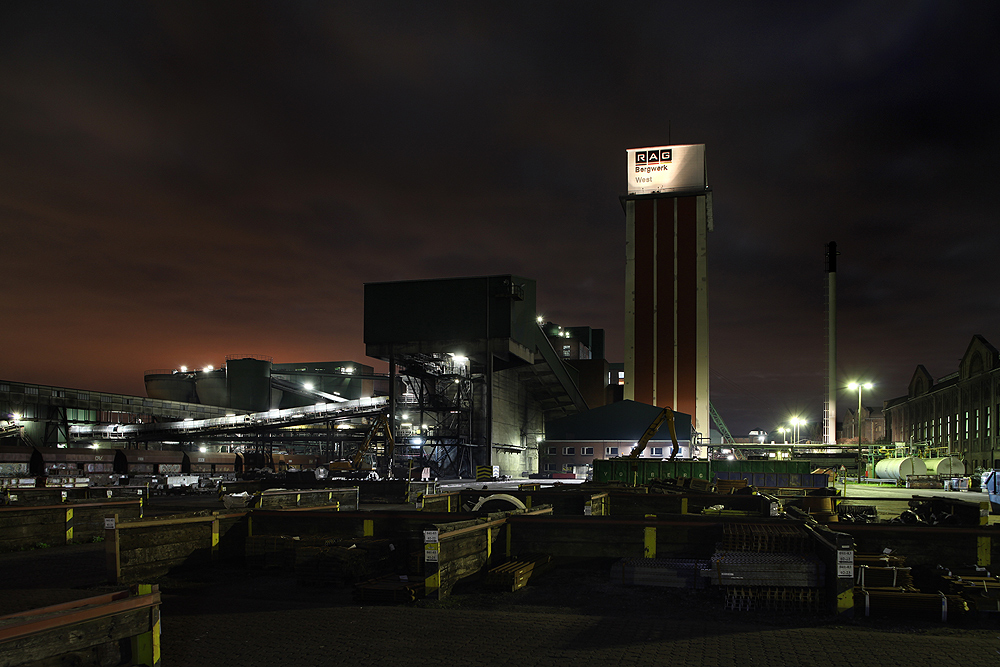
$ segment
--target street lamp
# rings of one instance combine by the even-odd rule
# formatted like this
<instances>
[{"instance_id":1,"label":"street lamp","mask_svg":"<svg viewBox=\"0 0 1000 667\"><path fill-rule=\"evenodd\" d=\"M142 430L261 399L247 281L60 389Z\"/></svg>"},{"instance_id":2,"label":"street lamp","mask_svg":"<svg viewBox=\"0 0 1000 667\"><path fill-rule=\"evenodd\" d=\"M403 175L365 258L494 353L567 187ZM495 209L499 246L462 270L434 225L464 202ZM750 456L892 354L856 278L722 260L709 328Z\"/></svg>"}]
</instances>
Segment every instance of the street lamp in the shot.
<instances>
[{"instance_id":1,"label":"street lamp","mask_svg":"<svg viewBox=\"0 0 1000 667\"><path fill-rule=\"evenodd\" d=\"M792 417L790 422L793 427L793 444L796 445L799 443L800 435L800 426L805 424L807 421L799 417Z\"/></svg>"},{"instance_id":2,"label":"street lamp","mask_svg":"<svg viewBox=\"0 0 1000 667\"><path fill-rule=\"evenodd\" d=\"M781 426L778 430L783 436L783 444L787 444L787 434L790 429L786 428L788 427Z\"/></svg>"},{"instance_id":3,"label":"street lamp","mask_svg":"<svg viewBox=\"0 0 1000 667\"><path fill-rule=\"evenodd\" d=\"M852 382L847 386L851 390L857 389L858 395L858 408L855 420L855 427L857 434L858 441L857 446L857 459L858 481L860 484L862 473L862 423L861 419L862 405L862 389L872 390L874 384L870 382L863 383L859 382Z\"/></svg>"}]
</instances>

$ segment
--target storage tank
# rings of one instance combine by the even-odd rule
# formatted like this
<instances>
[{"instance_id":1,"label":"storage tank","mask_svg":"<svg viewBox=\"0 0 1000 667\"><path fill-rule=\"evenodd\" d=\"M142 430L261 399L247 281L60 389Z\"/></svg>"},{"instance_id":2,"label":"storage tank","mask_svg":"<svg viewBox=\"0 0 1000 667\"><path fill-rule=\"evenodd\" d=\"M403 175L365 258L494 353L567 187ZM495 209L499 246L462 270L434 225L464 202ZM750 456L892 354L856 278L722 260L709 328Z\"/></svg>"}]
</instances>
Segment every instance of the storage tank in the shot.
<instances>
[{"instance_id":1,"label":"storage tank","mask_svg":"<svg viewBox=\"0 0 1000 667\"><path fill-rule=\"evenodd\" d=\"M219 370L201 371L197 372L196 386L198 398L201 404L222 407L229 407L228 394L225 369L217 369Z\"/></svg>"},{"instance_id":2,"label":"storage tank","mask_svg":"<svg viewBox=\"0 0 1000 667\"><path fill-rule=\"evenodd\" d=\"M271 358L253 355L227 356L226 367L226 376L229 399L229 407L239 410L255 412L267 411L271 405L271 372L272 362Z\"/></svg>"},{"instance_id":3,"label":"storage tank","mask_svg":"<svg viewBox=\"0 0 1000 667\"><path fill-rule=\"evenodd\" d=\"M195 385L194 374L177 372L169 370L149 370L145 372L144 378L146 393L149 398L192 403L198 403L198 398Z\"/></svg>"},{"instance_id":4,"label":"storage tank","mask_svg":"<svg viewBox=\"0 0 1000 667\"><path fill-rule=\"evenodd\" d=\"M905 480L908 475L923 475L927 474L927 468L923 460L915 457L904 457L900 458L886 458L876 462L875 471L877 477L883 479L888 479Z\"/></svg>"},{"instance_id":5,"label":"storage tank","mask_svg":"<svg viewBox=\"0 0 1000 667\"><path fill-rule=\"evenodd\" d=\"M959 477L965 475L966 470L964 462L960 458L953 456L930 459L924 459L928 474L935 474L947 477Z\"/></svg>"}]
</instances>

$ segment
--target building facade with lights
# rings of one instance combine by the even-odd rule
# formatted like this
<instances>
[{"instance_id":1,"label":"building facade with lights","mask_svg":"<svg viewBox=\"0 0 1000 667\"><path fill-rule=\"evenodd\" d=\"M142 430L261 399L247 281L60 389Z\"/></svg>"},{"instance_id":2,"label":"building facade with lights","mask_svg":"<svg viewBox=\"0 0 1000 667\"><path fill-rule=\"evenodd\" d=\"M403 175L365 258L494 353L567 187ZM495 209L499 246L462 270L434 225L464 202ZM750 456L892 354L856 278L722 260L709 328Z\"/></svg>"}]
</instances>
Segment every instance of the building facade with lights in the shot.
<instances>
[{"instance_id":1,"label":"building facade with lights","mask_svg":"<svg viewBox=\"0 0 1000 667\"><path fill-rule=\"evenodd\" d=\"M546 422L546 437L542 450L542 472L561 472L581 474L596 460L630 455L638 440L662 410L658 407L640 403L627 399L581 413ZM665 423L649 442L638 458L659 460L670 457L673 445ZM676 458L691 459L691 416L683 413L673 412L679 449Z\"/></svg>"},{"instance_id":2,"label":"building facade with lights","mask_svg":"<svg viewBox=\"0 0 1000 667\"><path fill-rule=\"evenodd\" d=\"M968 471L1000 467L998 435L1000 431L1000 352L979 334L973 336L961 359L957 370L936 380L923 365L918 365L911 378L906 395L886 401L883 406L888 441L899 446L935 448L943 453L963 457Z\"/></svg>"}]
</instances>

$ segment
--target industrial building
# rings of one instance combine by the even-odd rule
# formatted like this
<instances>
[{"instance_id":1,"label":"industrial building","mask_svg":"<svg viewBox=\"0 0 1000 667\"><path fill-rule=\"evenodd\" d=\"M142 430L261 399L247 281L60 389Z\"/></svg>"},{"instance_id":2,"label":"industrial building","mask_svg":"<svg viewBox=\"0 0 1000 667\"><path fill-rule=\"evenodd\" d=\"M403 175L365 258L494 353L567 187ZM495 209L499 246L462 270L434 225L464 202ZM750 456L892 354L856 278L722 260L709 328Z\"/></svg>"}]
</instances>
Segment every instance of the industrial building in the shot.
<instances>
[{"instance_id":1,"label":"industrial building","mask_svg":"<svg viewBox=\"0 0 1000 667\"><path fill-rule=\"evenodd\" d=\"M975 334L960 359L958 369L936 380L922 364L917 366L909 382L907 395L886 401L883 406L888 441L908 447L922 446L941 450L946 454L963 458L969 471L999 467L997 440L1000 429L1000 352L982 336Z\"/></svg>"},{"instance_id":2,"label":"industrial building","mask_svg":"<svg viewBox=\"0 0 1000 667\"><path fill-rule=\"evenodd\" d=\"M631 455L636 442L663 409L626 399L582 413L557 419L547 422L543 456L543 472L565 472L580 475L587 473L595 460ZM691 415L675 412L674 421L678 444L677 458L686 459L691 458ZM667 428L661 428L637 457L659 459L670 457L673 445Z\"/></svg>"},{"instance_id":3,"label":"industrial building","mask_svg":"<svg viewBox=\"0 0 1000 667\"><path fill-rule=\"evenodd\" d=\"M589 407L580 386L580 374L567 360L588 361L592 347L604 347L600 334L580 344L582 336L548 336L537 320L535 281L516 275L373 283L365 284L364 339L368 356L389 362L390 418L397 425L403 456L430 465L440 476L474 476L477 466L498 466L502 475L520 476L539 468L539 443L545 439L545 421L584 411ZM605 395L608 376L602 365L595 394ZM558 351L552 342L557 338L561 343Z\"/></svg>"}]
</instances>

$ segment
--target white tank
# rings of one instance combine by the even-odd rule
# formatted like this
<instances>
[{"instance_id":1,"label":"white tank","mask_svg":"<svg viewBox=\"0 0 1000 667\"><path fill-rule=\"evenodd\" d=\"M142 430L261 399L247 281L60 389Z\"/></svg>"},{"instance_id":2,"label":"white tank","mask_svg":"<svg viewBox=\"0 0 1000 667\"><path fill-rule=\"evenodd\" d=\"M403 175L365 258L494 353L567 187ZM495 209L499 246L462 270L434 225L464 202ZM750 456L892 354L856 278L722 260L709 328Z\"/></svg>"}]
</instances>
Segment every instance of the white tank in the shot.
<instances>
[{"instance_id":1,"label":"white tank","mask_svg":"<svg viewBox=\"0 0 1000 667\"><path fill-rule=\"evenodd\" d=\"M954 456L942 457L944 458L924 459L928 474L935 474L950 477L959 477L965 475L966 470L964 462L959 458Z\"/></svg>"},{"instance_id":2,"label":"white tank","mask_svg":"<svg viewBox=\"0 0 1000 667\"><path fill-rule=\"evenodd\" d=\"M905 480L908 475L923 475L927 474L927 467L922 459L914 457L905 457L901 458L886 458L877 462L875 468L875 473L878 478L887 479Z\"/></svg>"}]
</instances>

